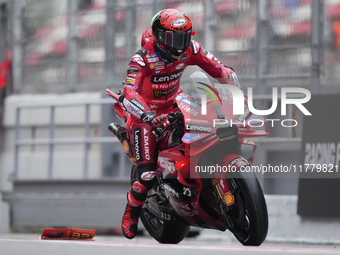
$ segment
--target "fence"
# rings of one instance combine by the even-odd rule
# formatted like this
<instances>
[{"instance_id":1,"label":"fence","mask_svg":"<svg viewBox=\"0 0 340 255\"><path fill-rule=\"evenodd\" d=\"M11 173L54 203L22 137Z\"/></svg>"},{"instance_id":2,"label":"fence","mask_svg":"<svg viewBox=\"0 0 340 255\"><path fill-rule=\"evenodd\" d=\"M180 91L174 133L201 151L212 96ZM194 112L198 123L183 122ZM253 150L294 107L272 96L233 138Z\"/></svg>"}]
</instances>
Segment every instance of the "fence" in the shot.
<instances>
[{"instance_id":1,"label":"fence","mask_svg":"<svg viewBox=\"0 0 340 255\"><path fill-rule=\"evenodd\" d=\"M126 179L128 175L127 169L131 165L127 165L126 158L124 150L120 149L121 145L117 139L111 135L110 137L98 134L94 136L90 134L91 120L98 111L94 111L93 106L97 105L101 108L105 105L112 105L112 99L108 98L107 99L87 100L78 100L71 102L64 101L60 102L55 101L42 103L33 103L20 104L16 106L15 129L14 170L11 177L12 181L20 179L20 164L24 163L22 160L21 149L29 147L32 157L39 151L36 147L47 150L47 165L43 168L47 170L39 179L43 178L49 180L56 179L55 175L56 171L54 162L59 154L54 151L56 146L64 145L68 146L73 145L83 145L83 152L81 156L82 160L73 171L81 172L80 179L86 180L91 178L89 175L89 155L90 145L97 144L107 144L111 147L117 147L116 153L120 159L116 159L117 171L111 176L103 171L100 178L111 177L118 179ZM78 135L67 137L61 136L56 134L65 123L70 120L71 115L56 123L57 117L57 112L63 108L69 111L78 107L77 113L84 113L83 120L79 122L84 122L83 128L77 129ZM48 126L44 125L45 119L40 125L40 136L28 135L24 131L24 126L32 129L37 126L37 123L28 125L23 123L22 119L27 122L27 118L33 114L40 113L40 118L47 119ZM79 147L77 149L70 147L65 147L70 154L82 151ZM35 111L28 115L27 111L32 111L33 108ZM80 116L73 116L73 122L75 117L79 119ZM102 171L98 168L97 173ZM103 146L102 150L106 149ZM63 159L61 156L59 160ZM42 161L40 164L44 164Z\"/></svg>"},{"instance_id":2,"label":"fence","mask_svg":"<svg viewBox=\"0 0 340 255\"><path fill-rule=\"evenodd\" d=\"M213 52L221 61L235 69L240 79L251 80L251 86L258 84L260 79L295 77L299 78L310 77L321 77L324 65L326 70L323 81L326 85L339 78L339 54L340 48L339 11L340 1L300 0L278 0L274 1L262 0L191 0L187 1L169 0L118 0L114 1L96 0L12 0L12 27L13 63L16 68L13 84L15 93L42 93L53 92L62 93L82 91L104 91L104 87L120 87L125 75L129 59L140 46L141 33L150 26L150 20L155 12L164 8L177 8L186 12L193 21L193 28L197 33L194 38L208 50Z\"/></svg>"}]
</instances>

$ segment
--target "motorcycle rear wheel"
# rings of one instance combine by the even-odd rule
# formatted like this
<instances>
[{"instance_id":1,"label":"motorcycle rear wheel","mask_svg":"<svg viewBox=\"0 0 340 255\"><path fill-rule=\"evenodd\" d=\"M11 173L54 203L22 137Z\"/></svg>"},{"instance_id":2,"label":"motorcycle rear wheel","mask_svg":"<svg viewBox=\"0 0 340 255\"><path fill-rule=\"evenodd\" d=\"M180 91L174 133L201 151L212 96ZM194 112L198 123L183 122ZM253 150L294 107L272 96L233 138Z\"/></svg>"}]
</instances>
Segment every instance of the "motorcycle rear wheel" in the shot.
<instances>
[{"instance_id":1,"label":"motorcycle rear wheel","mask_svg":"<svg viewBox=\"0 0 340 255\"><path fill-rule=\"evenodd\" d=\"M182 223L175 220L171 222L162 221L155 216L146 209L143 208L141 211L140 218L145 228L152 237L156 240L161 243L168 244L176 244L180 242L185 238L189 231L190 226L182 224ZM134 164L131 171L131 184L136 180L138 175L137 168Z\"/></svg>"},{"instance_id":2,"label":"motorcycle rear wheel","mask_svg":"<svg viewBox=\"0 0 340 255\"><path fill-rule=\"evenodd\" d=\"M150 235L160 243L169 244L176 244L182 241L186 236L189 232L190 226L184 225L177 221L167 222L161 220L157 218L146 210L142 209L140 217L142 221L144 226Z\"/></svg>"},{"instance_id":3,"label":"motorcycle rear wheel","mask_svg":"<svg viewBox=\"0 0 340 255\"><path fill-rule=\"evenodd\" d=\"M267 208L263 192L257 179L253 173L228 173L228 177L226 179L229 189L234 196L236 205L226 214L228 215L227 220L231 226L230 230L241 244L248 246L260 246L266 237L268 230L268 215Z\"/></svg>"}]
</instances>

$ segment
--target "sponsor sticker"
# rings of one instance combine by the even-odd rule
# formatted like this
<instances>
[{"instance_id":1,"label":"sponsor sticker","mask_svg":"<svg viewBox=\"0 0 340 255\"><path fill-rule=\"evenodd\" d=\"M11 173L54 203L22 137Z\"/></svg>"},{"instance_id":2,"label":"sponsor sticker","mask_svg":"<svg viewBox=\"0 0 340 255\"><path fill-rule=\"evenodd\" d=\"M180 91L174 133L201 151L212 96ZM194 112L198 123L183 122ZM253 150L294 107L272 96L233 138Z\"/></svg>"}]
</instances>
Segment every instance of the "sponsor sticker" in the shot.
<instances>
[{"instance_id":1,"label":"sponsor sticker","mask_svg":"<svg viewBox=\"0 0 340 255\"><path fill-rule=\"evenodd\" d=\"M127 70L129 71L138 72L139 70L139 68L138 67L130 66L129 66Z\"/></svg>"},{"instance_id":2,"label":"sponsor sticker","mask_svg":"<svg viewBox=\"0 0 340 255\"><path fill-rule=\"evenodd\" d=\"M228 169L230 169L237 163L242 164L240 165L244 165L248 163L246 159L242 157L240 157L233 159L228 165Z\"/></svg>"},{"instance_id":3,"label":"sponsor sticker","mask_svg":"<svg viewBox=\"0 0 340 255\"><path fill-rule=\"evenodd\" d=\"M155 65L158 66L164 66L166 64L164 62L160 61L161 62L156 62Z\"/></svg>"},{"instance_id":4,"label":"sponsor sticker","mask_svg":"<svg viewBox=\"0 0 340 255\"><path fill-rule=\"evenodd\" d=\"M130 84L124 84L125 85L122 87L126 88L124 87L130 88L134 86Z\"/></svg>"},{"instance_id":5,"label":"sponsor sticker","mask_svg":"<svg viewBox=\"0 0 340 255\"><path fill-rule=\"evenodd\" d=\"M141 110L143 111L146 110L146 107L139 101L135 98L133 98L131 99L131 103L132 103L136 106Z\"/></svg>"},{"instance_id":6,"label":"sponsor sticker","mask_svg":"<svg viewBox=\"0 0 340 255\"><path fill-rule=\"evenodd\" d=\"M151 76L151 81L149 82L156 84L164 83L166 82L170 82L177 79L181 77L183 73L183 70L179 70L174 72L173 72L169 74L168 73L157 75L155 75Z\"/></svg>"},{"instance_id":7,"label":"sponsor sticker","mask_svg":"<svg viewBox=\"0 0 340 255\"><path fill-rule=\"evenodd\" d=\"M150 136L146 135L149 131L148 132L146 128L143 128L144 132L143 134L144 150L144 156L146 160L150 160L151 159L150 155L149 142L149 137Z\"/></svg>"},{"instance_id":8,"label":"sponsor sticker","mask_svg":"<svg viewBox=\"0 0 340 255\"><path fill-rule=\"evenodd\" d=\"M212 126L208 125L196 124L187 123L186 126L186 131L198 132L211 133L212 131Z\"/></svg>"},{"instance_id":9,"label":"sponsor sticker","mask_svg":"<svg viewBox=\"0 0 340 255\"><path fill-rule=\"evenodd\" d=\"M209 51L208 53L207 56L210 60L211 59L214 57L213 54L212 55Z\"/></svg>"},{"instance_id":10,"label":"sponsor sticker","mask_svg":"<svg viewBox=\"0 0 340 255\"><path fill-rule=\"evenodd\" d=\"M165 100L151 100L151 103L164 104L165 102Z\"/></svg>"},{"instance_id":11,"label":"sponsor sticker","mask_svg":"<svg viewBox=\"0 0 340 255\"><path fill-rule=\"evenodd\" d=\"M197 110L196 112L195 109L190 107L189 105L183 104L179 104L179 107L183 113L185 111L189 113L193 116L197 116L198 114Z\"/></svg>"},{"instance_id":12,"label":"sponsor sticker","mask_svg":"<svg viewBox=\"0 0 340 255\"><path fill-rule=\"evenodd\" d=\"M134 115L139 118L143 113L143 111L142 111L136 106L130 102L125 98L124 97L123 103L124 107L130 112Z\"/></svg>"},{"instance_id":13,"label":"sponsor sticker","mask_svg":"<svg viewBox=\"0 0 340 255\"><path fill-rule=\"evenodd\" d=\"M172 22L172 26L177 27L183 26L187 24L187 21L184 19L178 19Z\"/></svg>"},{"instance_id":14,"label":"sponsor sticker","mask_svg":"<svg viewBox=\"0 0 340 255\"><path fill-rule=\"evenodd\" d=\"M136 128L134 131L134 141L135 157L137 162L139 162L143 161L142 145L142 141L141 136L142 136L141 132L141 128Z\"/></svg>"},{"instance_id":15,"label":"sponsor sticker","mask_svg":"<svg viewBox=\"0 0 340 255\"><path fill-rule=\"evenodd\" d=\"M167 84L152 84L152 88L159 89L157 88L162 89L166 89L170 86Z\"/></svg>"},{"instance_id":16,"label":"sponsor sticker","mask_svg":"<svg viewBox=\"0 0 340 255\"><path fill-rule=\"evenodd\" d=\"M214 134L209 137L201 141L203 143L204 143L208 142L217 137L217 136L218 135Z\"/></svg>"},{"instance_id":17,"label":"sponsor sticker","mask_svg":"<svg viewBox=\"0 0 340 255\"><path fill-rule=\"evenodd\" d=\"M245 112L243 115L238 115L235 119L235 121L239 123L243 123L243 121L247 119L251 113L248 107L247 109L246 107Z\"/></svg>"},{"instance_id":18,"label":"sponsor sticker","mask_svg":"<svg viewBox=\"0 0 340 255\"><path fill-rule=\"evenodd\" d=\"M157 57L152 57L154 58L149 58L147 59L148 63L151 63L159 61L159 58Z\"/></svg>"},{"instance_id":19,"label":"sponsor sticker","mask_svg":"<svg viewBox=\"0 0 340 255\"><path fill-rule=\"evenodd\" d=\"M182 139L184 142L188 142L187 143L195 141L205 136L206 135L192 134L189 133L185 134L185 137L184 135Z\"/></svg>"},{"instance_id":20,"label":"sponsor sticker","mask_svg":"<svg viewBox=\"0 0 340 255\"><path fill-rule=\"evenodd\" d=\"M171 173L175 173L176 171L174 164L174 162L170 161L168 161L165 157L164 159L163 157L159 159L160 165L163 168L167 170Z\"/></svg>"},{"instance_id":21,"label":"sponsor sticker","mask_svg":"<svg viewBox=\"0 0 340 255\"><path fill-rule=\"evenodd\" d=\"M147 59L148 58L156 57L158 55L156 54L152 54L150 55L146 55Z\"/></svg>"},{"instance_id":22,"label":"sponsor sticker","mask_svg":"<svg viewBox=\"0 0 340 255\"><path fill-rule=\"evenodd\" d=\"M234 205L234 196L229 192L228 191L225 195L225 200L228 206L232 205L233 203Z\"/></svg>"},{"instance_id":23,"label":"sponsor sticker","mask_svg":"<svg viewBox=\"0 0 340 255\"><path fill-rule=\"evenodd\" d=\"M165 68L164 66L157 66L156 65L155 70L161 70Z\"/></svg>"},{"instance_id":24,"label":"sponsor sticker","mask_svg":"<svg viewBox=\"0 0 340 255\"><path fill-rule=\"evenodd\" d=\"M137 76L137 74L133 72L129 72L127 76L132 78L136 78Z\"/></svg>"},{"instance_id":25,"label":"sponsor sticker","mask_svg":"<svg viewBox=\"0 0 340 255\"><path fill-rule=\"evenodd\" d=\"M154 96L156 99L161 97L162 96L166 96L173 93L174 92L175 92L178 87L179 86L176 86L166 91L158 90L153 90L154 92Z\"/></svg>"},{"instance_id":26,"label":"sponsor sticker","mask_svg":"<svg viewBox=\"0 0 340 255\"><path fill-rule=\"evenodd\" d=\"M125 139L123 142L123 147L126 153L127 152L129 151L129 146L127 141Z\"/></svg>"},{"instance_id":27,"label":"sponsor sticker","mask_svg":"<svg viewBox=\"0 0 340 255\"><path fill-rule=\"evenodd\" d=\"M162 95L162 90L153 90L154 94L155 99L156 98L160 98Z\"/></svg>"},{"instance_id":28,"label":"sponsor sticker","mask_svg":"<svg viewBox=\"0 0 340 255\"><path fill-rule=\"evenodd\" d=\"M186 64L182 63L178 65L177 65L175 69L181 69L183 66L184 68L184 65Z\"/></svg>"},{"instance_id":29,"label":"sponsor sticker","mask_svg":"<svg viewBox=\"0 0 340 255\"><path fill-rule=\"evenodd\" d=\"M125 81L127 83L134 84L135 80L135 79L126 78Z\"/></svg>"},{"instance_id":30,"label":"sponsor sticker","mask_svg":"<svg viewBox=\"0 0 340 255\"><path fill-rule=\"evenodd\" d=\"M179 95L176 98L176 100L184 103L185 104L190 105L188 106L192 107L197 110L202 109L200 108L202 107L197 104L191 101L186 98Z\"/></svg>"}]
</instances>

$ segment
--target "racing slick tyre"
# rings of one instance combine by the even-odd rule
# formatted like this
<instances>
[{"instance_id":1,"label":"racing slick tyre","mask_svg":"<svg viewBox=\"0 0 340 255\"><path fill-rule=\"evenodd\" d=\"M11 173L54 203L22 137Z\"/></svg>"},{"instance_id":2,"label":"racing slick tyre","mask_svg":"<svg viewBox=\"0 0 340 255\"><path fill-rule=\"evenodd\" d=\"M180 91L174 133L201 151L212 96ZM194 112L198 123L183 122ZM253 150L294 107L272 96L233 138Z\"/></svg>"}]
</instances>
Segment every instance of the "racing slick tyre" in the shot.
<instances>
[{"instance_id":1,"label":"racing slick tyre","mask_svg":"<svg viewBox=\"0 0 340 255\"><path fill-rule=\"evenodd\" d=\"M144 226L150 235L160 243L169 244L176 244L182 241L186 236L189 232L190 226L184 225L177 221L168 222L162 221L146 210L142 209L140 217L142 221Z\"/></svg>"},{"instance_id":2,"label":"racing slick tyre","mask_svg":"<svg viewBox=\"0 0 340 255\"><path fill-rule=\"evenodd\" d=\"M229 172L226 180L231 193L234 195L235 201L235 205L231 210L227 212L227 219L230 227L229 229L238 240L238 241L244 245L259 246L266 238L268 230L268 215L267 208L263 192L257 179L253 173Z\"/></svg>"}]
</instances>

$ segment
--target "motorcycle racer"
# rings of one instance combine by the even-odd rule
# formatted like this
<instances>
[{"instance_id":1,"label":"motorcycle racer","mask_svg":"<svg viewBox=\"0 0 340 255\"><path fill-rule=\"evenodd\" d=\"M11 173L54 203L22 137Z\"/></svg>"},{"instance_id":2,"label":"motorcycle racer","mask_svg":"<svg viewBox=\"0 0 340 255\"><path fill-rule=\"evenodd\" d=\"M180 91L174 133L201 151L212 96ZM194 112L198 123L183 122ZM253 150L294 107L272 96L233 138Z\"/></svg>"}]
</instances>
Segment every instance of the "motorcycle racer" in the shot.
<instances>
[{"instance_id":1,"label":"motorcycle racer","mask_svg":"<svg viewBox=\"0 0 340 255\"><path fill-rule=\"evenodd\" d=\"M180 86L180 79L187 65L197 65L221 83L239 86L232 68L226 66L198 43L190 38L196 33L192 31L192 22L184 12L174 9L166 9L159 11L151 20L152 37L149 30L145 31L142 38L142 48L133 55L127 69L127 75L124 83L124 90L119 99L120 103L131 115L132 120L130 131L133 137L133 143L138 175L127 194L127 203L122 222L122 230L125 237L132 239L136 236L139 215L148 192L152 187L156 178L157 147L156 138L152 133L155 127L169 125L168 114L175 110L174 100L181 91Z\"/></svg>"}]
</instances>

